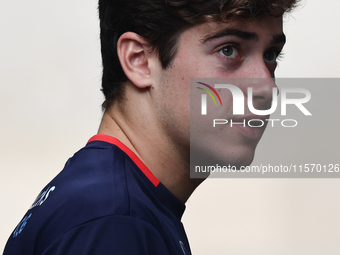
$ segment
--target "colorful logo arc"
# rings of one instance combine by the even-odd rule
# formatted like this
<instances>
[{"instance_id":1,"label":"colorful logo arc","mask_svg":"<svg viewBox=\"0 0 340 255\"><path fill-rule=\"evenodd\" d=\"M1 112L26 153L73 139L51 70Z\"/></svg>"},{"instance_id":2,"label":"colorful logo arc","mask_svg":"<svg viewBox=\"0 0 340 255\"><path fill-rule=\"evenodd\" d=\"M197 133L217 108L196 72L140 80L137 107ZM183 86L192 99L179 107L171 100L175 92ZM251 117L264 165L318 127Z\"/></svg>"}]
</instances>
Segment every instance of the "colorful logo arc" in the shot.
<instances>
[{"instance_id":1,"label":"colorful logo arc","mask_svg":"<svg viewBox=\"0 0 340 255\"><path fill-rule=\"evenodd\" d=\"M220 102L221 106L222 106L222 102L220 97L216 90L211 86L207 84L200 82L196 82L199 84L203 85L207 87L212 91L213 91L218 98ZM198 87L197 88L202 90L206 92L206 93L210 95L210 96L213 100L215 104L216 105L217 105L216 101L213 95L208 90Z\"/></svg>"}]
</instances>

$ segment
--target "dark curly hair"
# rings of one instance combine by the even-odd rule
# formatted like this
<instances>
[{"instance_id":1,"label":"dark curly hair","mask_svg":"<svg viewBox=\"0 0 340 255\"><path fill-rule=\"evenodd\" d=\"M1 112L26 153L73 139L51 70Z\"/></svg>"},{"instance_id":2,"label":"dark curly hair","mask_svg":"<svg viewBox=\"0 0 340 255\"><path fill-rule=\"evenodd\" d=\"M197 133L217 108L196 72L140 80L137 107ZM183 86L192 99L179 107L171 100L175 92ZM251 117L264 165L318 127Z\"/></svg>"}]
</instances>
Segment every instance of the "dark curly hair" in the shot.
<instances>
[{"instance_id":1,"label":"dark curly hair","mask_svg":"<svg viewBox=\"0 0 340 255\"><path fill-rule=\"evenodd\" d=\"M115 100L121 100L124 94L123 87L123 83L127 81L127 77L123 71L118 58L117 51L117 41L122 34L128 31L135 32L146 40L152 48L157 53L163 68L166 69L171 63L176 53L177 39L182 32L192 26L209 21L224 22L234 18L253 19L266 15L275 16L279 16L295 7L298 0L99 0L99 9L101 48L103 68L102 84L102 88L105 98L103 105L103 109L110 107Z\"/></svg>"}]
</instances>

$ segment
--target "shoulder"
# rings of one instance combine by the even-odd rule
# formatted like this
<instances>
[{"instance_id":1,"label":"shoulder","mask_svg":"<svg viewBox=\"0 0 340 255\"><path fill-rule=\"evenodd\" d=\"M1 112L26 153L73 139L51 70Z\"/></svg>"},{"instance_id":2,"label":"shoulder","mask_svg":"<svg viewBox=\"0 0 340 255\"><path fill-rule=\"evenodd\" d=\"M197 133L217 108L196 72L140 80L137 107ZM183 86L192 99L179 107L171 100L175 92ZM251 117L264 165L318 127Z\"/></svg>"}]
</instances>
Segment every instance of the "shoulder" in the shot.
<instances>
[{"instance_id":1,"label":"shoulder","mask_svg":"<svg viewBox=\"0 0 340 255\"><path fill-rule=\"evenodd\" d=\"M117 215L124 216L129 216L130 212L130 199L126 176L126 155L118 148L113 145L99 142L95 142L87 145L68 160L64 168L43 190L32 205L29 211L31 214L30 221L26 228L28 233L32 230L37 238L40 247L44 249L49 244L71 230L90 222L100 222L95 220Z\"/></svg>"},{"instance_id":2,"label":"shoulder","mask_svg":"<svg viewBox=\"0 0 340 255\"><path fill-rule=\"evenodd\" d=\"M57 239L43 251L47 254L53 254L58 249L58 254L95 254L110 254L113 252L116 254L165 254L169 254L167 247L158 231L149 223L129 216L119 215L113 215L104 217L85 223L74 228L65 233ZM86 245L84 242L86 239Z\"/></svg>"},{"instance_id":3,"label":"shoulder","mask_svg":"<svg viewBox=\"0 0 340 255\"><path fill-rule=\"evenodd\" d=\"M29 215L24 228L17 237L11 239L13 244L22 242L19 248L29 244L39 253L55 245L61 247L72 239L83 240L102 239L107 244L102 247L110 247L110 240L105 238L110 236L117 241L117 246L123 240L118 237L136 236L131 242L138 242L141 236L150 236L149 240L155 241L159 239L159 244L167 231L162 226L164 220L171 221L164 213L166 209L162 203L156 198L155 193L159 188L148 175L149 171L142 162L134 159L130 154L114 144L103 141L92 141L70 158L64 168L42 191L29 209L25 217ZM25 254L30 254L27 248ZM169 222L166 226L171 225Z\"/></svg>"},{"instance_id":4,"label":"shoulder","mask_svg":"<svg viewBox=\"0 0 340 255\"><path fill-rule=\"evenodd\" d=\"M128 191L126 187L126 165L125 161L126 155L118 148L113 145L98 142L89 144L78 152L71 158L67 162L63 171L47 186L55 186L54 195L58 206L64 206L70 208L78 209L83 213L90 214L94 211L99 212L103 215L116 213L116 207L127 206L128 198ZM124 213L120 208L120 215ZM127 207L124 211L128 210Z\"/></svg>"}]
</instances>

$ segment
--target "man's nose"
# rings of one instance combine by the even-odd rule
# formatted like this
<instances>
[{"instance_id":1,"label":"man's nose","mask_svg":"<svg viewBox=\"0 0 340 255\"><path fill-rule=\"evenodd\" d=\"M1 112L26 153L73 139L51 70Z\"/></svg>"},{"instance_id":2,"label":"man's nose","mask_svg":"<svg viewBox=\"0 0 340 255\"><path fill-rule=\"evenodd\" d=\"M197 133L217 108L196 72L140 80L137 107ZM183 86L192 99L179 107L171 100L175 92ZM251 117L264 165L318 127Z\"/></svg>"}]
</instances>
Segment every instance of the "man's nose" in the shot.
<instances>
[{"instance_id":1,"label":"man's nose","mask_svg":"<svg viewBox=\"0 0 340 255\"><path fill-rule=\"evenodd\" d=\"M275 68L271 67L265 62L262 55L258 55L260 56L255 57L248 63L249 73L250 74L252 78L274 78L274 74Z\"/></svg>"},{"instance_id":2,"label":"man's nose","mask_svg":"<svg viewBox=\"0 0 340 255\"><path fill-rule=\"evenodd\" d=\"M265 110L270 108L273 98L277 96L279 92L277 87L272 72L268 68L266 64L262 58L262 61L258 61L253 64L253 68L252 77L248 86L252 88L252 95L251 95L254 107L259 110Z\"/></svg>"}]
</instances>

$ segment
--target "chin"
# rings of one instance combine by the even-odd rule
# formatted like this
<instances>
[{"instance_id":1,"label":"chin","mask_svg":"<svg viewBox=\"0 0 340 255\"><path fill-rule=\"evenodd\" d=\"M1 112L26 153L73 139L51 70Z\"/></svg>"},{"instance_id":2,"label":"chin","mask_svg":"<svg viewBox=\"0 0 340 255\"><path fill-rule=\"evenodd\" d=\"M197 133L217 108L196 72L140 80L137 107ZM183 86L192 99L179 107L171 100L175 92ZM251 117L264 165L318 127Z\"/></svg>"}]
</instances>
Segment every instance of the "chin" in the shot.
<instances>
[{"instance_id":1,"label":"chin","mask_svg":"<svg viewBox=\"0 0 340 255\"><path fill-rule=\"evenodd\" d=\"M227 165L235 166L236 167L247 166L251 164L254 158L256 145L254 143L250 144L239 144L225 148L223 152L219 156L220 160L224 161Z\"/></svg>"},{"instance_id":2,"label":"chin","mask_svg":"<svg viewBox=\"0 0 340 255\"><path fill-rule=\"evenodd\" d=\"M217 164L221 166L234 166L239 169L242 166L247 166L251 164L254 158L255 150L254 146L241 145L233 146L228 148L224 147L216 148L198 147L191 148L191 163L195 163L195 165L215 165Z\"/></svg>"},{"instance_id":3,"label":"chin","mask_svg":"<svg viewBox=\"0 0 340 255\"><path fill-rule=\"evenodd\" d=\"M238 169L239 169L243 166L249 166L252 162L254 158L254 153L248 153L250 154L243 155L235 159L230 160L230 163L228 163L232 166L234 166Z\"/></svg>"}]
</instances>

